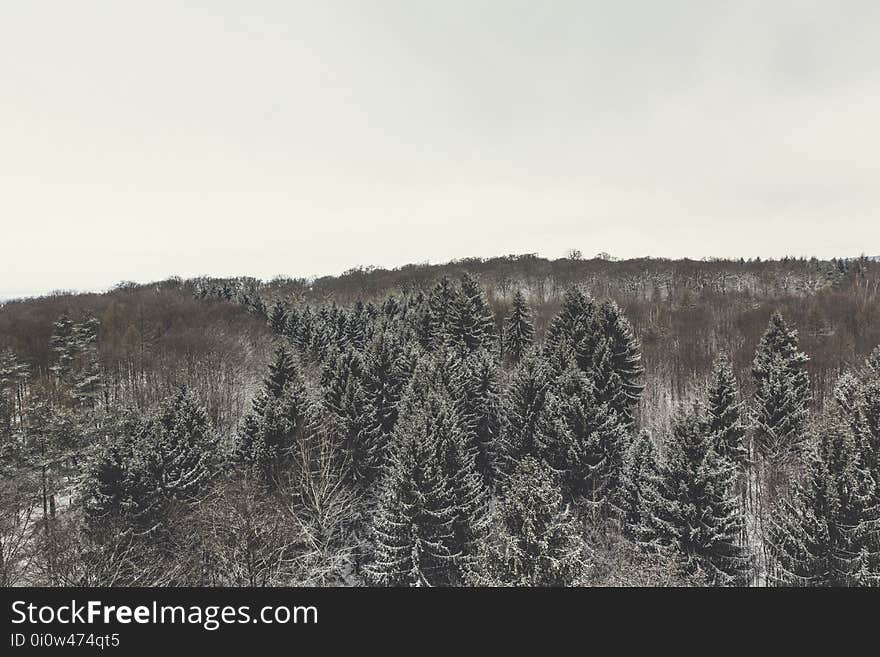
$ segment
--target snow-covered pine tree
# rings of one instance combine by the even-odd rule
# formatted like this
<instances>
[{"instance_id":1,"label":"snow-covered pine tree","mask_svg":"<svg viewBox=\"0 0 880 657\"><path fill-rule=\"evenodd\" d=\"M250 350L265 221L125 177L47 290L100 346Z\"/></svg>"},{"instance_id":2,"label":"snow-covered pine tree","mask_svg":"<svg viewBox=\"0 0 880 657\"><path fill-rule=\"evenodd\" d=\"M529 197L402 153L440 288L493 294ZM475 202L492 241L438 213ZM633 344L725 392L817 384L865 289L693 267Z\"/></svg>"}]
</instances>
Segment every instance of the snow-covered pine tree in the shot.
<instances>
[{"instance_id":1,"label":"snow-covered pine tree","mask_svg":"<svg viewBox=\"0 0 880 657\"><path fill-rule=\"evenodd\" d=\"M483 297L482 289L477 281L468 274L463 274L460 284L449 305L446 330L446 341L454 348L463 354L471 353L481 349L492 351L496 341L494 317Z\"/></svg>"},{"instance_id":2,"label":"snow-covered pine tree","mask_svg":"<svg viewBox=\"0 0 880 657\"><path fill-rule=\"evenodd\" d=\"M796 485L793 497L780 500L771 517L769 544L775 561L771 574L771 580L781 585L820 586L859 586L880 584L880 507L876 504L875 482L864 462L848 419L842 411L836 409L817 429L815 448L809 457L807 477L805 483Z\"/></svg>"},{"instance_id":3,"label":"snow-covered pine tree","mask_svg":"<svg viewBox=\"0 0 880 657\"><path fill-rule=\"evenodd\" d=\"M77 349L75 331L75 324L67 314L63 314L54 322L49 344L52 364L49 369L61 383L68 383L73 369Z\"/></svg>"},{"instance_id":4,"label":"snow-covered pine tree","mask_svg":"<svg viewBox=\"0 0 880 657\"><path fill-rule=\"evenodd\" d=\"M333 424L341 454L348 463L347 472L353 481L362 482L372 478L373 458L380 428L375 421L375 411L364 383L364 366L362 357L356 349L345 348L334 358L329 358L324 368L323 384L323 405L328 414L328 420Z\"/></svg>"},{"instance_id":5,"label":"snow-covered pine tree","mask_svg":"<svg viewBox=\"0 0 880 657\"><path fill-rule=\"evenodd\" d=\"M531 455L540 458L535 438L548 420L547 404L552 382L552 373L538 349L533 348L527 352L513 373L503 398L503 421L497 466L500 474L511 473L525 456Z\"/></svg>"},{"instance_id":6,"label":"snow-covered pine tree","mask_svg":"<svg viewBox=\"0 0 880 657\"><path fill-rule=\"evenodd\" d=\"M485 350L479 350L464 360L454 382L454 386L458 393L459 412L472 438L476 456L476 466L487 486L494 486L494 476L500 437L502 415L498 365L493 357Z\"/></svg>"},{"instance_id":7,"label":"snow-covered pine tree","mask_svg":"<svg viewBox=\"0 0 880 657\"><path fill-rule=\"evenodd\" d=\"M660 488L662 484L659 466L654 441L648 433L643 430L631 443L625 455L620 487L620 505L625 534L637 542L651 542L657 538L660 525L661 505Z\"/></svg>"},{"instance_id":8,"label":"snow-covered pine tree","mask_svg":"<svg viewBox=\"0 0 880 657\"><path fill-rule=\"evenodd\" d=\"M476 414L482 411L471 396L473 392L467 363L460 360L456 350L448 348L427 356L420 361L409 384L406 403L400 411L405 414L412 412L433 418L436 428L433 435L440 453L454 505L453 525L455 540L454 549L459 555L455 563L460 567L474 555L477 542L484 537L487 524L488 489L477 466L480 453L480 445Z\"/></svg>"},{"instance_id":9,"label":"snow-covered pine tree","mask_svg":"<svg viewBox=\"0 0 880 657\"><path fill-rule=\"evenodd\" d=\"M598 309L598 322L611 355L612 368L619 378L623 393L621 407L613 406L620 416L631 425L633 413L639 402L644 386L641 380L644 373L641 356L641 347L631 324L615 302L609 300L602 303Z\"/></svg>"},{"instance_id":10,"label":"snow-covered pine tree","mask_svg":"<svg viewBox=\"0 0 880 657\"><path fill-rule=\"evenodd\" d=\"M457 429L453 405L440 394L440 389L424 380L427 367L421 366L415 375L401 403L401 414L391 440L388 468L384 478L377 510L373 518L373 558L366 568L371 582L385 586L432 586L453 584L458 576L457 562L461 555L456 548L456 531L457 511L453 488L447 474L446 454L442 446L450 440Z\"/></svg>"},{"instance_id":11,"label":"snow-covered pine tree","mask_svg":"<svg viewBox=\"0 0 880 657\"><path fill-rule=\"evenodd\" d=\"M448 276L444 276L433 286L426 303L427 342L426 346L431 349L436 349L443 345L447 340L453 304L459 292Z\"/></svg>"},{"instance_id":12,"label":"snow-covered pine tree","mask_svg":"<svg viewBox=\"0 0 880 657\"><path fill-rule=\"evenodd\" d=\"M73 333L76 355L75 359L76 370L72 378L72 395L78 406L91 408L95 406L102 392L103 386L103 380L98 351L98 334L100 327L100 322L95 316L89 316L83 321L74 325Z\"/></svg>"},{"instance_id":13,"label":"snow-covered pine tree","mask_svg":"<svg viewBox=\"0 0 880 657\"><path fill-rule=\"evenodd\" d=\"M797 331L789 328L779 312L773 312L767 329L759 344L753 363L752 372L755 385L754 409L755 439L758 451L769 467L767 475L771 492L776 490L781 471L784 466L800 456L805 438L810 398L809 379L804 367L809 358L799 348Z\"/></svg>"},{"instance_id":14,"label":"snow-covered pine tree","mask_svg":"<svg viewBox=\"0 0 880 657\"><path fill-rule=\"evenodd\" d=\"M545 354L549 357L555 351L562 349L567 350L572 348L586 360L578 364L586 371L592 364L592 355L595 340L598 334L596 324L596 310L594 302L584 291L577 287L571 287L564 293L561 305L560 311L550 324L546 334L544 346Z\"/></svg>"},{"instance_id":15,"label":"snow-covered pine tree","mask_svg":"<svg viewBox=\"0 0 880 657\"><path fill-rule=\"evenodd\" d=\"M287 328L287 312L284 304L280 301L275 301L269 312L268 323L273 332L277 335L281 335L285 333Z\"/></svg>"},{"instance_id":16,"label":"snow-covered pine tree","mask_svg":"<svg viewBox=\"0 0 880 657\"><path fill-rule=\"evenodd\" d=\"M749 450L745 442L746 430L743 421L742 405L738 400L738 388L734 372L726 355L721 355L714 364L707 384L706 395L707 428L716 438L715 448L719 455L727 458L744 472L749 458Z\"/></svg>"},{"instance_id":17,"label":"snow-covered pine tree","mask_svg":"<svg viewBox=\"0 0 880 657\"><path fill-rule=\"evenodd\" d=\"M615 367L615 361L614 348L610 340L604 337L598 337L593 347L592 362L586 371L592 383L596 400L609 406L626 426L630 427L634 424L633 409L633 400L627 392L624 381ZM577 358L578 362L585 362L579 354Z\"/></svg>"},{"instance_id":18,"label":"snow-covered pine tree","mask_svg":"<svg viewBox=\"0 0 880 657\"><path fill-rule=\"evenodd\" d=\"M128 467L129 509L140 532L149 533L161 522L170 504L191 501L207 484L217 469L219 457L216 438L205 410L186 389L182 388L163 401L156 413L147 418L139 429L132 445L131 459Z\"/></svg>"},{"instance_id":19,"label":"snow-covered pine tree","mask_svg":"<svg viewBox=\"0 0 880 657\"><path fill-rule=\"evenodd\" d=\"M593 384L585 374L573 364L553 383L548 399L546 416L534 435L538 453L560 476L565 500L585 503L592 511L605 515L617 515L620 507L620 480L624 457L629 444L627 428L608 404L598 399Z\"/></svg>"},{"instance_id":20,"label":"snow-covered pine tree","mask_svg":"<svg viewBox=\"0 0 880 657\"><path fill-rule=\"evenodd\" d=\"M521 290L517 289L513 297L511 313L505 320L504 327L504 354L514 363L518 363L534 341L534 329L529 309Z\"/></svg>"},{"instance_id":21,"label":"snow-covered pine tree","mask_svg":"<svg viewBox=\"0 0 880 657\"><path fill-rule=\"evenodd\" d=\"M372 442L367 453L365 473L368 482L375 480L384 469L387 458L388 444L398 418L398 408L407 380L403 365L403 347L397 332L392 326L386 324L377 328L365 349L363 357L363 386L369 403L372 416Z\"/></svg>"},{"instance_id":22,"label":"snow-covered pine tree","mask_svg":"<svg viewBox=\"0 0 880 657\"><path fill-rule=\"evenodd\" d=\"M676 546L684 557L689 567L704 573L710 583L717 585L741 585L746 583L750 564L749 556L739 545L743 519L736 488L737 469L731 462L717 454L714 447L714 436L707 430L703 409L695 408L679 414L675 421L672 434L667 441L663 466L660 505L656 519L647 519L653 526L658 543Z\"/></svg>"},{"instance_id":23,"label":"snow-covered pine tree","mask_svg":"<svg viewBox=\"0 0 880 657\"><path fill-rule=\"evenodd\" d=\"M483 547L473 569L470 579L473 584L495 586L571 586L583 582L589 569L589 551L579 531L578 524L564 504L562 494L549 468L529 455L521 461L505 484L503 496L498 500L493 516L493 533Z\"/></svg>"},{"instance_id":24,"label":"snow-covered pine tree","mask_svg":"<svg viewBox=\"0 0 880 657\"><path fill-rule=\"evenodd\" d=\"M253 400L253 410L244 419L241 430L236 437L235 452L237 457L253 465L258 471L267 485L274 486L281 468L289 459L298 442L305 439L311 431L314 413L301 376L291 355L282 345L277 348L262 389Z\"/></svg>"}]
</instances>

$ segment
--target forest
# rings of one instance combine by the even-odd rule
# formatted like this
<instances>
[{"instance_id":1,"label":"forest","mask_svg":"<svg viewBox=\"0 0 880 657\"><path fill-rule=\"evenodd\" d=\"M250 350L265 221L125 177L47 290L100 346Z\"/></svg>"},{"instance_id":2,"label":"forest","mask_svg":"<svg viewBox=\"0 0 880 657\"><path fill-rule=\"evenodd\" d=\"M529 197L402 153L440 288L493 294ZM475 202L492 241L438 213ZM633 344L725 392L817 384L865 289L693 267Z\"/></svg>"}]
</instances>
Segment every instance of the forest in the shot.
<instances>
[{"instance_id":1,"label":"forest","mask_svg":"<svg viewBox=\"0 0 880 657\"><path fill-rule=\"evenodd\" d=\"M105 293L60 292L0 304L0 586L880 586L880 262L874 259L693 260L586 258L576 250L555 261L529 254L382 269L361 267L323 279L173 278L149 284L121 283Z\"/></svg>"}]
</instances>

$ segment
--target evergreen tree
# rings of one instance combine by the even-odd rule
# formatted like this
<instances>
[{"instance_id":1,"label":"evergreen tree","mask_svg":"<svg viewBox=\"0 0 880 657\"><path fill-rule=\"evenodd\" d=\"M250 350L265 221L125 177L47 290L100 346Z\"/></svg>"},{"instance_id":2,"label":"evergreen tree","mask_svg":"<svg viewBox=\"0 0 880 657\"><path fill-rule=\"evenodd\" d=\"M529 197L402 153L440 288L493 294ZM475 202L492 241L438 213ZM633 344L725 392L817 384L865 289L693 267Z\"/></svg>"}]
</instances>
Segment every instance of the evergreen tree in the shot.
<instances>
[{"instance_id":1,"label":"evergreen tree","mask_svg":"<svg viewBox=\"0 0 880 657\"><path fill-rule=\"evenodd\" d=\"M748 448L744 441L746 432L742 416L742 405L737 401L738 393L737 383L727 356L723 355L716 360L707 385L707 428L716 437L715 448L719 455L728 459L744 472L749 457Z\"/></svg>"},{"instance_id":2,"label":"evergreen tree","mask_svg":"<svg viewBox=\"0 0 880 657\"><path fill-rule=\"evenodd\" d=\"M641 360L641 347L630 323L614 301L606 301L600 305L598 313L599 317L598 322L610 353L611 367L619 378L622 391L620 402L612 406L615 410L628 424L632 424L632 415L639 402L644 386L641 382L644 370Z\"/></svg>"},{"instance_id":3,"label":"evergreen tree","mask_svg":"<svg viewBox=\"0 0 880 657\"><path fill-rule=\"evenodd\" d=\"M451 406L431 391L422 389L415 380L416 386L410 385L402 403L401 417L392 437L389 462L378 507L373 520L373 559L366 569L371 582L385 586L402 586L445 585L453 583L456 577L456 560L460 555L456 548L456 507L446 470L447 464L440 446L455 430Z\"/></svg>"},{"instance_id":4,"label":"evergreen tree","mask_svg":"<svg viewBox=\"0 0 880 657\"><path fill-rule=\"evenodd\" d=\"M563 493L566 499L586 502L595 510L604 514L614 514L619 508L620 480L623 461L629 442L626 428L609 405L598 399L593 384L585 374L572 364L555 382L548 400L546 418L534 435L538 446L537 453L562 476Z\"/></svg>"},{"instance_id":5,"label":"evergreen tree","mask_svg":"<svg viewBox=\"0 0 880 657\"><path fill-rule=\"evenodd\" d=\"M60 382L69 383L70 375L73 368L77 349L74 330L75 325L68 315L64 314L53 324L53 330L50 340L50 351L52 364L49 368Z\"/></svg>"},{"instance_id":6,"label":"evergreen tree","mask_svg":"<svg viewBox=\"0 0 880 657\"><path fill-rule=\"evenodd\" d=\"M534 330L529 309L521 291L517 290L514 294L511 313L505 320L504 327L504 352L514 363L518 363L534 341Z\"/></svg>"},{"instance_id":7,"label":"evergreen tree","mask_svg":"<svg viewBox=\"0 0 880 657\"><path fill-rule=\"evenodd\" d=\"M661 504L660 488L662 484L660 469L653 440L647 432L641 432L631 443L625 456L621 480L620 504L625 533L637 542L650 541L657 537Z\"/></svg>"},{"instance_id":8,"label":"evergreen tree","mask_svg":"<svg viewBox=\"0 0 880 657\"><path fill-rule=\"evenodd\" d=\"M525 456L531 455L540 458L539 446L536 442L536 437L546 426L549 421L547 405L552 382L551 372L538 350L529 351L514 371L503 399L503 425L497 466L501 473L510 473Z\"/></svg>"},{"instance_id":9,"label":"evergreen tree","mask_svg":"<svg viewBox=\"0 0 880 657\"><path fill-rule=\"evenodd\" d=\"M426 318L427 326L427 346L431 349L436 349L445 343L449 334L449 328L453 306L458 292L448 276L444 276L432 289L428 298L426 308L427 314Z\"/></svg>"},{"instance_id":10,"label":"evergreen tree","mask_svg":"<svg viewBox=\"0 0 880 657\"><path fill-rule=\"evenodd\" d=\"M661 500L658 516L647 521L652 525L659 543L672 545L678 548L691 568L702 571L710 583L717 585L745 584L749 565L749 558L739 543L743 521L735 488L736 470L731 462L717 454L714 447L714 437L708 430L702 414L695 409L676 418L673 432L666 446L666 457L662 472Z\"/></svg>"},{"instance_id":11,"label":"evergreen tree","mask_svg":"<svg viewBox=\"0 0 880 657\"><path fill-rule=\"evenodd\" d=\"M255 466L268 486L275 486L281 468L288 461L295 447L310 434L313 410L300 374L292 357L283 346L278 346L262 388L253 401L253 410L244 419L241 430L236 438L235 453L237 457Z\"/></svg>"},{"instance_id":12,"label":"evergreen tree","mask_svg":"<svg viewBox=\"0 0 880 657\"><path fill-rule=\"evenodd\" d=\"M476 456L476 466L487 486L492 486L498 453L502 419L502 415L498 365L487 351L481 350L465 359L452 384L459 406L460 414L470 438L471 444Z\"/></svg>"},{"instance_id":13,"label":"evergreen tree","mask_svg":"<svg viewBox=\"0 0 880 657\"><path fill-rule=\"evenodd\" d=\"M564 505L561 491L554 481L550 470L533 457L526 457L520 462L505 485L504 494L498 502L494 516L493 535L483 549L472 575L473 584L499 586L569 586L581 583L589 569L588 550L578 530L577 523Z\"/></svg>"},{"instance_id":14,"label":"evergreen tree","mask_svg":"<svg viewBox=\"0 0 880 657\"><path fill-rule=\"evenodd\" d=\"M72 395L77 404L84 407L94 407L103 390L103 383L98 352L98 333L100 326L100 321L96 318L91 316L82 322L74 325L73 336L76 353L76 371L72 378Z\"/></svg>"},{"instance_id":15,"label":"evergreen tree","mask_svg":"<svg viewBox=\"0 0 880 657\"><path fill-rule=\"evenodd\" d=\"M167 513L169 506L175 502L190 502L207 485L218 466L217 440L205 411L188 391L181 389L161 403L157 412L143 422L134 438L126 479L128 508L140 532L149 533L158 527Z\"/></svg>"},{"instance_id":16,"label":"evergreen tree","mask_svg":"<svg viewBox=\"0 0 880 657\"><path fill-rule=\"evenodd\" d=\"M780 501L772 517L770 543L775 560L774 581L786 585L817 586L852 586L880 584L880 514L875 495L876 484L864 462L851 427L841 412L837 411L819 427L814 453L810 455L806 483L796 486L793 498Z\"/></svg>"},{"instance_id":17,"label":"evergreen tree","mask_svg":"<svg viewBox=\"0 0 880 657\"><path fill-rule=\"evenodd\" d=\"M752 371L755 384L755 437L758 450L771 468L770 477L771 490L775 489L780 468L801 454L810 399L809 380L804 368L808 358L798 347L797 330L789 329L780 313L776 312L772 316L767 330L761 340L754 359Z\"/></svg>"},{"instance_id":18,"label":"evergreen tree","mask_svg":"<svg viewBox=\"0 0 880 657\"><path fill-rule=\"evenodd\" d=\"M362 357L355 349L347 348L340 352L335 359L330 358L324 369L323 400L340 441L340 451L349 461L349 474L356 482L372 478L376 445L380 428L375 421L375 409L371 404L370 396L364 382L365 375Z\"/></svg>"},{"instance_id":19,"label":"evergreen tree","mask_svg":"<svg viewBox=\"0 0 880 657\"><path fill-rule=\"evenodd\" d=\"M492 350L495 339L495 326L491 311L483 298L482 291L477 281L467 274L461 278L459 290L453 297L449 306L445 336L448 343L463 354L471 353L480 349Z\"/></svg>"},{"instance_id":20,"label":"evergreen tree","mask_svg":"<svg viewBox=\"0 0 880 657\"><path fill-rule=\"evenodd\" d=\"M372 416L371 444L367 456L367 479L371 481L377 478L384 467L387 459L388 445L398 418L398 408L407 379L403 364L403 346L393 328L387 326L377 329L364 352L363 385Z\"/></svg>"},{"instance_id":21,"label":"evergreen tree","mask_svg":"<svg viewBox=\"0 0 880 657\"><path fill-rule=\"evenodd\" d=\"M553 320L548 328L545 340L545 353L549 356L553 353L561 350L566 351L573 348L580 359L579 366L584 370L588 370L592 365L592 358L596 338L598 334L595 304L587 294L577 287L571 287L564 293L559 314Z\"/></svg>"},{"instance_id":22,"label":"evergreen tree","mask_svg":"<svg viewBox=\"0 0 880 657\"><path fill-rule=\"evenodd\" d=\"M268 323L273 332L277 335L281 335L285 333L287 328L287 312L284 305L280 301L276 301L272 306L269 315Z\"/></svg>"}]
</instances>

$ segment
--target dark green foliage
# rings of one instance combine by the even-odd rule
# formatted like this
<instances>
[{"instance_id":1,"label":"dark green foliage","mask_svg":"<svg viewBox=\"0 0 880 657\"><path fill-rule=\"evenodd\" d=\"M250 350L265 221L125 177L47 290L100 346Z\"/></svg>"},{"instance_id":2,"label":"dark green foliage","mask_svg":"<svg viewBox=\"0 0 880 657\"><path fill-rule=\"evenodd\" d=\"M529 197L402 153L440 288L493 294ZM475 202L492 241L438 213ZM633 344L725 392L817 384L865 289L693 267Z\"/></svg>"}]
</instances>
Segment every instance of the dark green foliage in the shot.
<instances>
[{"instance_id":1,"label":"dark green foliage","mask_svg":"<svg viewBox=\"0 0 880 657\"><path fill-rule=\"evenodd\" d=\"M799 456L806 433L806 424L810 399L809 380L804 367L809 358L799 350L797 331L789 328L779 312L772 315L767 329L759 344L753 364L752 371L755 387L755 439L760 454L774 467L778 467Z\"/></svg>"},{"instance_id":2,"label":"dark green foliage","mask_svg":"<svg viewBox=\"0 0 880 657\"><path fill-rule=\"evenodd\" d=\"M717 585L745 584L750 566L748 555L739 545L743 520L736 489L736 468L731 462L717 454L714 447L714 436L708 431L703 413L696 408L677 417L672 434L667 441L662 476L660 507L657 516L649 519L658 544L675 546L681 553L691 568L703 572L710 583Z\"/></svg>"},{"instance_id":3,"label":"dark green foliage","mask_svg":"<svg viewBox=\"0 0 880 657\"><path fill-rule=\"evenodd\" d=\"M309 434L313 417L313 410L300 374L292 357L281 345L277 350L262 389L254 399L252 412L245 417L241 430L237 436L234 452L238 458L252 464L259 472L264 482L271 487L277 485L279 475L284 465L289 462L296 448Z\"/></svg>"},{"instance_id":4,"label":"dark green foliage","mask_svg":"<svg viewBox=\"0 0 880 657\"><path fill-rule=\"evenodd\" d=\"M517 289L513 298L511 313L504 321L504 354L514 363L518 363L534 341L534 329L530 313L524 297L521 291Z\"/></svg>"},{"instance_id":5,"label":"dark green foliage","mask_svg":"<svg viewBox=\"0 0 880 657\"><path fill-rule=\"evenodd\" d=\"M876 484L859 450L856 437L845 414L838 409L818 429L814 451L810 456L806 482L795 487L794 497L780 501L772 517L770 543L775 558L774 581L786 585L815 586L852 586L880 584L880 508L877 504Z\"/></svg>"},{"instance_id":6,"label":"dark green foliage","mask_svg":"<svg viewBox=\"0 0 880 657\"><path fill-rule=\"evenodd\" d=\"M708 430L716 437L715 447L718 454L727 458L741 469L745 469L749 457L748 448L744 441L746 433L742 415L742 404L738 402L738 389L735 377L727 357L722 355L715 363L707 385L707 397L706 406Z\"/></svg>"},{"instance_id":7,"label":"dark green foliage","mask_svg":"<svg viewBox=\"0 0 880 657\"><path fill-rule=\"evenodd\" d=\"M647 432L641 432L631 443L624 458L619 497L620 501L621 517L624 522L625 533L637 542L650 541L656 538L656 519L661 513L661 504L660 489L662 484L660 468L653 439Z\"/></svg>"},{"instance_id":8,"label":"dark green foliage","mask_svg":"<svg viewBox=\"0 0 880 657\"><path fill-rule=\"evenodd\" d=\"M551 371L538 350L528 352L512 374L503 401L504 421L499 451L498 468L501 473L511 473L515 468L517 463L529 455L540 457L539 448L536 438L546 427L549 419L547 406L553 380Z\"/></svg>"},{"instance_id":9,"label":"dark green foliage","mask_svg":"<svg viewBox=\"0 0 880 657\"><path fill-rule=\"evenodd\" d=\"M493 532L481 553L471 575L472 584L502 586L569 586L582 583L589 569L588 549L578 530L578 525L564 504L561 492L548 468L532 457L526 457L518 465L505 485L504 494L498 502L494 515Z\"/></svg>"}]
</instances>

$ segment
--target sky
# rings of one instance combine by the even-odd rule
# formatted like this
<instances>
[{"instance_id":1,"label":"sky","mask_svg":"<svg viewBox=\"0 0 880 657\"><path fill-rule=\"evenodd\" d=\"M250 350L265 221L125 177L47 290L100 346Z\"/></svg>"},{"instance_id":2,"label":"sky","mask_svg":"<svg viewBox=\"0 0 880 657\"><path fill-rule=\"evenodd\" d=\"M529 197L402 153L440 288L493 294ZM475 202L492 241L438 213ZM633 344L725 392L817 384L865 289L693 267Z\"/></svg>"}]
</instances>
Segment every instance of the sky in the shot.
<instances>
[{"instance_id":1,"label":"sky","mask_svg":"<svg viewBox=\"0 0 880 657\"><path fill-rule=\"evenodd\" d=\"M323 276L361 265L389 266L514 253L560 257L569 249L627 257L853 256L880 253L880 3L873 1L557 0L395 0L298 2L290 0L6 0L0 4L0 299L64 289L101 290L123 280L144 282L174 275Z\"/></svg>"}]
</instances>

